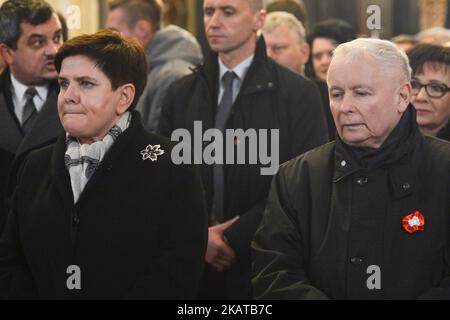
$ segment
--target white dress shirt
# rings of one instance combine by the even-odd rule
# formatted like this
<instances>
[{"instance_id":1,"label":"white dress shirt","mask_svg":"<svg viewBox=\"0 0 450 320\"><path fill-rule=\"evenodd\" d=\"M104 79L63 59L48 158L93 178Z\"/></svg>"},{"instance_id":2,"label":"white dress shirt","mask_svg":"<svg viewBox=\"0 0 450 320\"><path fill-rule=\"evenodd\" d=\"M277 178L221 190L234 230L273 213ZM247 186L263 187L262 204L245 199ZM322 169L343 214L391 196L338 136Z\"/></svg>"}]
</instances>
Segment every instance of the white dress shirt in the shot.
<instances>
[{"instance_id":1,"label":"white dress shirt","mask_svg":"<svg viewBox=\"0 0 450 320\"><path fill-rule=\"evenodd\" d=\"M14 109L15 114L20 124L22 124L22 118L24 107L27 101L26 102L25 92L29 87L25 85L20 82L11 74L11 80L12 86L11 90ZM48 92L48 86L31 86L36 89L37 93L33 99L37 112L39 113L43 106L47 98Z\"/></svg>"},{"instance_id":2,"label":"white dress shirt","mask_svg":"<svg viewBox=\"0 0 450 320\"><path fill-rule=\"evenodd\" d=\"M237 77L233 82L233 103L239 93L243 81L247 73L249 68L253 61L254 54L242 61L242 62L232 69L227 68L218 57L219 63L219 68L220 68L219 72L220 77L219 78L219 88L218 103L220 103L225 89L223 86L222 79L225 73L229 71L233 71Z\"/></svg>"}]
</instances>

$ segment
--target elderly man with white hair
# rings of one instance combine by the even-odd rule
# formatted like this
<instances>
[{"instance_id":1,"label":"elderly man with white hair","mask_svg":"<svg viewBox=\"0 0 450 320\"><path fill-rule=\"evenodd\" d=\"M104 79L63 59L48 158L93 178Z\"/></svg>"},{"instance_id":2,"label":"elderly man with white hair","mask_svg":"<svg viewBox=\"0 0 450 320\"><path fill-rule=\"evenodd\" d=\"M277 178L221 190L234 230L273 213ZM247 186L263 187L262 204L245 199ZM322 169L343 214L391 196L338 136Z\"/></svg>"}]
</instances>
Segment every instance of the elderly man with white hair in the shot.
<instances>
[{"instance_id":1,"label":"elderly man with white hair","mask_svg":"<svg viewBox=\"0 0 450 320\"><path fill-rule=\"evenodd\" d=\"M283 165L273 182L263 220L252 243L253 255L253 283L255 297L261 299L389 299L450 298L450 144L432 137L424 137L418 129L414 108L410 105L411 93L411 69L406 55L389 42L375 39L360 39L340 45L336 50L328 74L330 102L338 133L336 141L310 151Z\"/></svg>"}]
</instances>

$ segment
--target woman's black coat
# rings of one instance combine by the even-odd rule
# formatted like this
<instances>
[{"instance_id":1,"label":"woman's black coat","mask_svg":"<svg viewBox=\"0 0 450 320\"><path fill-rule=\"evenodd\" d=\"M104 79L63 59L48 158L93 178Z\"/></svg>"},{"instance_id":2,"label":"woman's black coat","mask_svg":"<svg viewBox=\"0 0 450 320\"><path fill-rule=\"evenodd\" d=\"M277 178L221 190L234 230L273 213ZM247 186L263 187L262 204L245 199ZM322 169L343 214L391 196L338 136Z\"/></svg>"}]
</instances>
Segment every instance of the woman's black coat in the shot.
<instances>
[{"instance_id":1,"label":"woman's black coat","mask_svg":"<svg viewBox=\"0 0 450 320\"><path fill-rule=\"evenodd\" d=\"M0 290L6 298L85 299L147 298L152 299L187 299L194 298L202 272L207 240L207 220L200 181L192 166L174 166L171 160L171 146L167 140L144 131L138 115L134 113L130 127L117 139L86 186L78 202L74 205L69 174L64 164L65 136L61 136L56 144L31 153L23 163L13 201L13 206L0 245ZM144 160L141 151L150 145L159 145L166 152L155 161ZM68 290L67 283L74 283L70 266L78 266L81 271L81 289Z\"/></svg>"}]
</instances>

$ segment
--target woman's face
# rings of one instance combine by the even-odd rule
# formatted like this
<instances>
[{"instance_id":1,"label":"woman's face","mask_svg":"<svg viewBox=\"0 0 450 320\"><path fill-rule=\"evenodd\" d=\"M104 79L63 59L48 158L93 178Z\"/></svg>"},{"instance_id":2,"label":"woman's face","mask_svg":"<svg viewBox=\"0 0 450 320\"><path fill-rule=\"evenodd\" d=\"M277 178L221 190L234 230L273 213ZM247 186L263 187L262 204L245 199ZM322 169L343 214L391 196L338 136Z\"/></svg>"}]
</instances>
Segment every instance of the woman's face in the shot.
<instances>
[{"instance_id":1,"label":"woman's face","mask_svg":"<svg viewBox=\"0 0 450 320\"><path fill-rule=\"evenodd\" d=\"M125 85L120 87L113 91L111 83L109 79L95 64L92 60L85 56L81 55L66 57L62 62L61 69L58 77L60 86L60 91L58 99L58 111L61 122L64 128L70 135L79 139L81 143L91 143L102 140L104 137L119 119L122 114L126 111L131 103L128 103L129 98L124 90Z\"/></svg>"},{"instance_id":2,"label":"woman's face","mask_svg":"<svg viewBox=\"0 0 450 320\"><path fill-rule=\"evenodd\" d=\"M415 92L412 102L417 112L417 121L423 132L427 134L436 135L450 120L450 92L446 92L443 96L438 98L430 97L424 88L421 88L419 92ZM422 73L413 75L413 80L423 85L429 85L433 84L437 86L442 86L443 88L450 87L450 77L447 70L450 70L441 65L434 66L429 64L425 64Z\"/></svg>"}]
</instances>

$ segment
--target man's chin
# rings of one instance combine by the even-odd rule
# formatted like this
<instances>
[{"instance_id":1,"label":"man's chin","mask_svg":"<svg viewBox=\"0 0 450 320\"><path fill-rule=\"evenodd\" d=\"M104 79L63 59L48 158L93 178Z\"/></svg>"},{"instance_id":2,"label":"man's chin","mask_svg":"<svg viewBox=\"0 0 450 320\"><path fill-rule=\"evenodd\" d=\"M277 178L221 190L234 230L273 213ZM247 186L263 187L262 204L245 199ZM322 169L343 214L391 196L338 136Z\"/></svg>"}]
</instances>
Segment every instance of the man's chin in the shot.
<instances>
[{"instance_id":1,"label":"man's chin","mask_svg":"<svg viewBox=\"0 0 450 320\"><path fill-rule=\"evenodd\" d=\"M57 79L57 72L55 71L47 71L46 73L45 71L42 77L45 81L48 81Z\"/></svg>"}]
</instances>

